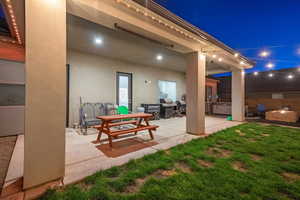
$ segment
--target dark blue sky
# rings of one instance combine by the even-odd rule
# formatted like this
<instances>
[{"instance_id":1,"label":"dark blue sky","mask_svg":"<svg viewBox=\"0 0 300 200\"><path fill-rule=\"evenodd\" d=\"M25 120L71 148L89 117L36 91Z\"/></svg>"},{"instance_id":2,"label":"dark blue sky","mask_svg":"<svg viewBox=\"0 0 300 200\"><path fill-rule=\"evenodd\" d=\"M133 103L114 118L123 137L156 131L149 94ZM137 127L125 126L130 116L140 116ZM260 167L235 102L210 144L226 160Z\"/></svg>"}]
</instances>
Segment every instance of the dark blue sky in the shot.
<instances>
[{"instance_id":1,"label":"dark blue sky","mask_svg":"<svg viewBox=\"0 0 300 200\"><path fill-rule=\"evenodd\" d=\"M288 68L300 66L300 0L251 0L249 1L243 0L159 0L157 1L176 14L207 32L234 49L239 50L244 55L255 60L259 59L259 52L265 48L271 51L271 56L267 59L263 61L258 61L256 67L252 71L264 71L269 69L264 66L270 61L275 64L275 69ZM268 48L274 46L274 48Z\"/></svg>"},{"instance_id":2,"label":"dark blue sky","mask_svg":"<svg viewBox=\"0 0 300 200\"><path fill-rule=\"evenodd\" d=\"M1 4L0 5L0 18L4 18L4 12L3 12Z\"/></svg>"}]
</instances>

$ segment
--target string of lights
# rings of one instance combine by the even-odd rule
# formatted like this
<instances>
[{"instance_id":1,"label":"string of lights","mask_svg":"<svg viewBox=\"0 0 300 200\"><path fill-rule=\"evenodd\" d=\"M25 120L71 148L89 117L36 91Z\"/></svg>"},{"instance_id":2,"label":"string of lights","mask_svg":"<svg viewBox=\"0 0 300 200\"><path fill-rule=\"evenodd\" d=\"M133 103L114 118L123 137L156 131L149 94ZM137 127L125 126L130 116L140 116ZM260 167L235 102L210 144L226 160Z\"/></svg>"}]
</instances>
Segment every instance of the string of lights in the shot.
<instances>
[{"instance_id":1,"label":"string of lights","mask_svg":"<svg viewBox=\"0 0 300 200\"><path fill-rule=\"evenodd\" d=\"M276 71L272 71L266 74L268 75L265 75L269 78L281 77L285 77L286 79L291 80L295 78L296 76L300 76L300 68L298 68L298 69L293 72L295 73L291 72L286 72ZM260 76L261 73L256 71L252 74L255 76ZM298 70L298 74L297 72ZM264 72L263 74L265 74Z\"/></svg>"},{"instance_id":2,"label":"string of lights","mask_svg":"<svg viewBox=\"0 0 300 200\"><path fill-rule=\"evenodd\" d=\"M268 72L267 77L272 78L274 78L278 76L278 75L283 76L290 80L294 79L296 76L300 75L300 61L292 60L286 60L270 58L270 57L272 53L270 50L272 48L281 48L289 46L287 45L273 45L275 46L270 46L267 48L265 48L259 52L257 57L250 57L251 59L256 61L259 62L265 62L265 68L269 69L266 71ZM290 63L294 65L295 70L292 72L290 72L286 75L286 73L283 74L282 72L274 70L275 66L276 66L275 63ZM252 74L255 76L259 76L260 74L260 72L258 71L254 71ZM251 50L262 49L260 48L248 48L246 49L243 50ZM299 51L299 56L300 54L300 48Z\"/></svg>"},{"instance_id":3,"label":"string of lights","mask_svg":"<svg viewBox=\"0 0 300 200\"><path fill-rule=\"evenodd\" d=\"M1 41L6 42L12 43L14 44L18 43L20 46L22 43L22 42L19 30L17 24L16 18L14 12L11 1L9 0L5 0L6 4L5 4L7 8L8 17L9 17L11 22L13 31L16 38L16 40L12 39L1 38Z\"/></svg>"},{"instance_id":4,"label":"string of lights","mask_svg":"<svg viewBox=\"0 0 300 200\"><path fill-rule=\"evenodd\" d=\"M131 3L129 0L115 0L116 2L125 6L130 9L131 9L140 14L158 23L163 25L168 28L181 34L188 38L203 44L207 44L204 42L208 40L205 36L201 35L196 35L174 24L162 17L151 12L146 8L143 8ZM244 65L244 67L249 66L247 62L240 53L237 52L232 55L237 59L237 61L240 65ZM215 59L219 62L223 62L224 58L220 56L215 52L213 54L205 52L206 55L211 57Z\"/></svg>"}]
</instances>

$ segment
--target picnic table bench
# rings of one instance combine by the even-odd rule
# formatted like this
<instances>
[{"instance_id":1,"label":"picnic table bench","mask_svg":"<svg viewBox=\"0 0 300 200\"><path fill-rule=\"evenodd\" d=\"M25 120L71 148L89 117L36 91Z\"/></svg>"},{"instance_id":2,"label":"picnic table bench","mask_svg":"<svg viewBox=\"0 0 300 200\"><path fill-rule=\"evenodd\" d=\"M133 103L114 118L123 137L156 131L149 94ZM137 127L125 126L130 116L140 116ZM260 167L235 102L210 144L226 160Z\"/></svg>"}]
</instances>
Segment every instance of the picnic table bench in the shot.
<instances>
[{"instance_id":1,"label":"picnic table bench","mask_svg":"<svg viewBox=\"0 0 300 200\"><path fill-rule=\"evenodd\" d=\"M97 118L101 120L101 125L94 126L94 128L98 129L99 132L97 137L97 141L100 141L102 133L103 133L107 134L109 142L110 147L112 148L112 138L116 138L120 135L131 133L135 133L136 134L140 131L148 130L151 138L153 141L154 137L152 131L155 131L159 126L149 124L149 120L152 116L152 114L141 113L137 113L135 114L118 115L102 116L97 116ZM130 128L123 130L112 130L109 128L113 127L125 125L129 125L127 124L135 125L135 127L134 128ZM119 120L125 120L129 120L129 121L114 122L114 121ZM136 118L138 120L131 120Z\"/></svg>"}]
</instances>

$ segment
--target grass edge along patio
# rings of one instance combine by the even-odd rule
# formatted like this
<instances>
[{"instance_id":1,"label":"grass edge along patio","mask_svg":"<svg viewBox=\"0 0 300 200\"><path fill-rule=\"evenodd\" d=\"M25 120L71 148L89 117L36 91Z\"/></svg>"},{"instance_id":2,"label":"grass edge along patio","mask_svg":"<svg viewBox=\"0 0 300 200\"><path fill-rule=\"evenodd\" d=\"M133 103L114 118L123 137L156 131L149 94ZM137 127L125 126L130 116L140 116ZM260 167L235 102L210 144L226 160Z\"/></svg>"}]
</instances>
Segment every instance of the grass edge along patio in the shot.
<instances>
[{"instance_id":1,"label":"grass edge along patio","mask_svg":"<svg viewBox=\"0 0 300 200\"><path fill-rule=\"evenodd\" d=\"M124 165L100 171L78 183L61 189L49 190L41 199L45 200L64 199L107 199L111 200L116 199L144 199L222 199L276 199L281 200L298 199L300 195L300 150L299 145L300 129L250 123L240 125L226 129L203 139L195 139L185 144L179 145L167 150L148 155L136 160L132 160Z\"/></svg>"}]
</instances>

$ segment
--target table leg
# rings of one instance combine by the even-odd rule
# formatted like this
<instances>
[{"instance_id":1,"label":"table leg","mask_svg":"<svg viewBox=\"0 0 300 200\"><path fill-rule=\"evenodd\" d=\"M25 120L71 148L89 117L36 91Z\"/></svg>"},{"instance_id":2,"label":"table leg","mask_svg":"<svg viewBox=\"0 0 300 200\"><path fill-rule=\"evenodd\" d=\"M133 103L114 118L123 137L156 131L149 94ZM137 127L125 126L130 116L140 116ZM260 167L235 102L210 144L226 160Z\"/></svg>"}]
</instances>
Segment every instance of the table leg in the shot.
<instances>
[{"instance_id":1,"label":"table leg","mask_svg":"<svg viewBox=\"0 0 300 200\"><path fill-rule=\"evenodd\" d=\"M138 120L137 127L138 128L141 126L143 118L141 118ZM137 135L137 132L135 132L135 135Z\"/></svg>"},{"instance_id":2,"label":"table leg","mask_svg":"<svg viewBox=\"0 0 300 200\"><path fill-rule=\"evenodd\" d=\"M149 129L148 132L149 130L149 134L152 140L154 139L154 137L152 131L152 130ZM144 120L147 126L149 126L149 118L145 118Z\"/></svg>"},{"instance_id":3,"label":"table leg","mask_svg":"<svg viewBox=\"0 0 300 200\"><path fill-rule=\"evenodd\" d=\"M97 141L101 142L100 141L101 137L105 124L105 123L102 119L101 129L100 127L99 132L97 137Z\"/></svg>"},{"instance_id":4,"label":"table leg","mask_svg":"<svg viewBox=\"0 0 300 200\"><path fill-rule=\"evenodd\" d=\"M110 147L113 148L112 141L112 136L110 135L108 135L109 143Z\"/></svg>"},{"instance_id":5,"label":"table leg","mask_svg":"<svg viewBox=\"0 0 300 200\"><path fill-rule=\"evenodd\" d=\"M106 122L106 128L107 126L106 130L107 128L107 132L109 143L110 148L113 148L112 142L112 138L109 125L109 121Z\"/></svg>"}]
</instances>

